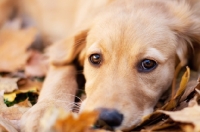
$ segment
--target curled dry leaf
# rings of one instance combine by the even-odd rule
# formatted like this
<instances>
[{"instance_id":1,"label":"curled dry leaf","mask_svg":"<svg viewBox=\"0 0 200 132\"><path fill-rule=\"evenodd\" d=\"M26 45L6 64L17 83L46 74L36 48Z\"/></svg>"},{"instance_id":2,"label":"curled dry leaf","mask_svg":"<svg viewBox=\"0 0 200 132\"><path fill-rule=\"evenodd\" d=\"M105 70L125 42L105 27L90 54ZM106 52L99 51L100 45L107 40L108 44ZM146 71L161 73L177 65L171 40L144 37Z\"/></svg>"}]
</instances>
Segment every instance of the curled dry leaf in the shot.
<instances>
[{"instance_id":1,"label":"curled dry leaf","mask_svg":"<svg viewBox=\"0 0 200 132\"><path fill-rule=\"evenodd\" d=\"M190 71L189 67L186 67L186 71L182 77L179 88L174 97L165 105L160 109L167 110L171 110L175 108L179 102L181 98L181 97L184 93L190 77Z\"/></svg>"},{"instance_id":2,"label":"curled dry leaf","mask_svg":"<svg viewBox=\"0 0 200 132\"><path fill-rule=\"evenodd\" d=\"M200 87L200 81L199 83L200 79L198 82L199 73L191 70L190 75L190 79L187 85L187 87L183 95L182 96L180 101L182 101L186 100L189 95L193 92L194 92L195 88L197 88L199 84Z\"/></svg>"},{"instance_id":3,"label":"curled dry leaf","mask_svg":"<svg viewBox=\"0 0 200 132\"><path fill-rule=\"evenodd\" d=\"M27 52L27 49L31 44L34 40L36 35L36 30L32 28L28 28L30 29L16 30L7 30L5 29L0 31L0 62L1 60L0 67L0 72L12 72L16 70L23 69L29 56L29 52Z\"/></svg>"},{"instance_id":4,"label":"curled dry leaf","mask_svg":"<svg viewBox=\"0 0 200 132\"><path fill-rule=\"evenodd\" d=\"M32 107L32 105L28 99L27 97L27 99L17 104L15 104L15 106L20 107Z\"/></svg>"},{"instance_id":5,"label":"curled dry leaf","mask_svg":"<svg viewBox=\"0 0 200 132\"><path fill-rule=\"evenodd\" d=\"M87 111L86 111L78 115L78 114L70 112L64 112L66 111L59 109L53 108L51 109L45 113L44 117L41 120L41 124L40 131L43 132L87 132L91 131L88 129L95 123L97 118L98 118L98 112L94 111L89 112ZM95 132L97 132L94 130L90 130Z\"/></svg>"},{"instance_id":6,"label":"curled dry leaf","mask_svg":"<svg viewBox=\"0 0 200 132\"><path fill-rule=\"evenodd\" d=\"M172 110L176 108L179 103L180 105L180 100L186 88L188 81L190 77L190 70L187 66L187 69L185 73L183 75L181 79L180 85L174 96L172 97L170 101L166 103L163 107L159 108L162 110ZM164 118L164 115L161 113L157 111L154 111L153 113L147 116L143 117L141 124L135 129L141 128L141 127L150 125L155 124L160 121Z\"/></svg>"},{"instance_id":7,"label":"curled dry leaf","mask_svg":"<svg viewBox=\"0 0 200 132\"><path fill-rule=\"evenodd\" d=\"M181 125L183 126L186 125L185 127L181 127L186 131L191 130L195 132L199 132L200 130L200 106L196 103L198 102L194 103L192 103L193 105L189 107L183 109L179 111L166 111L160 110L160 112L165 114L169 116L170 116L170 118L177 122L183 123L185 123ZM194 100L190 100L192 101L194 102ZM190 124L190 128L189 126ZM193 126L195 127L192 127Z\"/></svg>"}]
</instances>

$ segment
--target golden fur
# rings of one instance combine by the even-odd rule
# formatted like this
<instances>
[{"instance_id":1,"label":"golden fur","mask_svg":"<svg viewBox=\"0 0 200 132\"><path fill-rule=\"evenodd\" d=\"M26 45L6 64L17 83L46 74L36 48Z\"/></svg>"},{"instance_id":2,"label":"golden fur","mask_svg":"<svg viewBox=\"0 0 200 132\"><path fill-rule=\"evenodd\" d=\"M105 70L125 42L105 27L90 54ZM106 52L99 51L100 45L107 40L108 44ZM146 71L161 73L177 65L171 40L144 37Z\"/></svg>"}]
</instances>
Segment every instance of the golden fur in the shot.
<instances>
[{"instance_id":1,"label":"golden fur","mask_svg":"<svg viewBox=\"0 0 200 132\"><path fill-rule=\"evenodd\" d=\"M117 129L127 129L139 123L143 117L152 112L155 105L160 97L167 89L171 83L174 75L175 68L179 62L183 66L187 65L189 58L193 66L198 71L199 56L200 30L200 21L197 1L179 0L113 0L89 0L83 2L81 0L76 3L78 5L75 10L71 9L74 15L66 15L64 19L73 18L73 22L66 26L68 31L69 26L70 32L68 32L65 39L51 46L49 50L50 62L50 69L44 84L38 103L26 113L24 115L21 121L22 131L37 131L39 117L42 115L44 110L48 108L49 104L59 105L67 110L72 110L67 104L73 102L73 98L70 94L74 95L77 87L75 80L76 69L72 62L78 57L79 62L84 68L84 75L86 79L85 89L87 98L83 102L81 106L81 111L88 110L93 110L97 108L114 108L120 111L125 116L122 125ZM152 72L138 72L137 67L138 62L146 58L151 59L156 61L158 65ZM89 55L96 53L104 55L100 66L93 66L88 60ZM67 101L64 103L60 102Z\"/></svg>"}]
</instances>

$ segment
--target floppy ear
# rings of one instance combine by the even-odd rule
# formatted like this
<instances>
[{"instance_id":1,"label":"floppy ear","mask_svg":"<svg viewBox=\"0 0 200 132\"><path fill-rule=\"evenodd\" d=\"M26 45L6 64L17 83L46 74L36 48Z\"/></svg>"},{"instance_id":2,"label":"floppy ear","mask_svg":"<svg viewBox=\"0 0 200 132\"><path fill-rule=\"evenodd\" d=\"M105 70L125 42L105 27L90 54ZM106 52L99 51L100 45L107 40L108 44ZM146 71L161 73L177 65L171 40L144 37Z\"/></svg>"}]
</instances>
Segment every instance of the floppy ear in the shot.
<instances>
[{"instance_id":1,"label":"floppy ear","mask_svg":"<svg viewBox=\"0 0 200 132\"><path fill-rule=\"evenodd\" d=\"M199 70L200 67L198 63L200 60L200 13L199 6L200 8L200 2L197 0L184 1L179 1L179 3L175 6L177 7L172 6L170 11L171 11L173 18L174 19L169 21L170 25L170 27L174 32L177 37L177 43L176 47L177 51L177 55L180 61L181 66L183 66L187 65L189 61L193 66L194 69Z\"/></svg>"},{"instance_id":2,"label":"floppy ear","mask_svg":"<svg viewBox=\"0 0 200 132\"><path fill-rule=\"evenodd\" d=\"M65 65L73 63L75 59L79 59L79 57L78 57L80 53L84 48L86 44L86 41L88 30L85 30L81 31L72 36L58 42L50 46L47 50L47 56L49 56L49 60L51 64L58 66ZM83 61L82 59L81 61Z\"/></svg>"}]
</instances>

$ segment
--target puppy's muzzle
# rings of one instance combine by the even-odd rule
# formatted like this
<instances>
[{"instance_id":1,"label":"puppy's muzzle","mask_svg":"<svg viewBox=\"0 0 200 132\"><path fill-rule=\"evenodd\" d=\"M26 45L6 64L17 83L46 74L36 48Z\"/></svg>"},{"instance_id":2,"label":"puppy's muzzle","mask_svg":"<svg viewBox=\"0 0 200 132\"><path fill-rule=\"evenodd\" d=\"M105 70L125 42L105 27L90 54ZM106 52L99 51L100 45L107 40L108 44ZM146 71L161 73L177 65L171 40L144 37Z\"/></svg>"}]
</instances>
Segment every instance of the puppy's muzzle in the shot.
<instances>
[{"instance_id":1,"label":"puppy's muzzle","mask_svg":"<svg viewBox=\"0 0 200 132\"><path fill-rule=\"evenodd\" d=\"M96 124L96 127L101 128L102 128L102 127L107 129L112 130L116 127L120 126L123 120L123 114L122 114L116 110L114 109L101 108L97 110L100 112L99 118Z\"/></svg>"}]
</instances>

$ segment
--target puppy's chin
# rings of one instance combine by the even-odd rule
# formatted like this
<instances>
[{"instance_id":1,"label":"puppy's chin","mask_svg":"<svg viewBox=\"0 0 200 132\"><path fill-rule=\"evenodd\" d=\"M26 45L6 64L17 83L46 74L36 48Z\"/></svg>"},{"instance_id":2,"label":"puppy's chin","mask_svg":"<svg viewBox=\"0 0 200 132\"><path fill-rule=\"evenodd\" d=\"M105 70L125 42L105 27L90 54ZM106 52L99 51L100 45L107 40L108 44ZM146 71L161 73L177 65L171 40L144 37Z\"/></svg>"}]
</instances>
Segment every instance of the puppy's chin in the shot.
<instances>
[{"instance_id":1,"label":"puppy's chin","mask_svg":"<svg viewBox=\"0 0 200 132\"><path fill-rule=\"evenodd\" d=\"M153 107L149 108L151 107L147 108L141 111L139 109L139 111L135 109L125 109L125 108L121 110L118 111L122 114L123 114L123 118L124 117L122 122L120 126L114 127L114 130L121 130L128 131L139 125L142 121L144 117L145 117L152 113L154 108ZM80 113L84 111L90 111L100 108L105 108L102 106L98 106L98 108L96 108L97 106L92 105L88 106L86 105L87 103L87 99L86 99L82 102L79 112ZM116 108L111 108L114 109Z\"/></svg>"}]
</instances>

